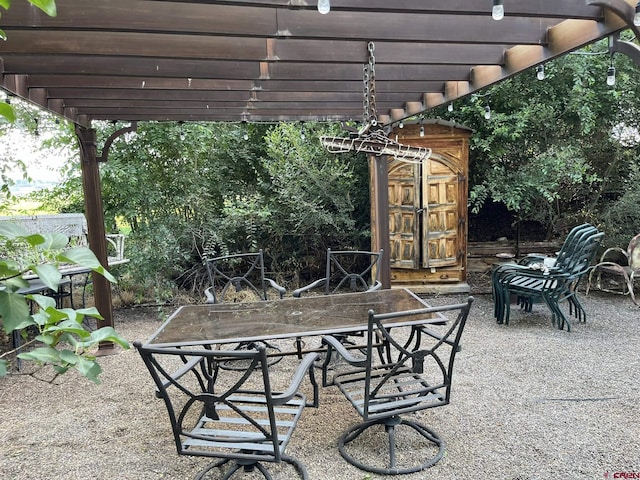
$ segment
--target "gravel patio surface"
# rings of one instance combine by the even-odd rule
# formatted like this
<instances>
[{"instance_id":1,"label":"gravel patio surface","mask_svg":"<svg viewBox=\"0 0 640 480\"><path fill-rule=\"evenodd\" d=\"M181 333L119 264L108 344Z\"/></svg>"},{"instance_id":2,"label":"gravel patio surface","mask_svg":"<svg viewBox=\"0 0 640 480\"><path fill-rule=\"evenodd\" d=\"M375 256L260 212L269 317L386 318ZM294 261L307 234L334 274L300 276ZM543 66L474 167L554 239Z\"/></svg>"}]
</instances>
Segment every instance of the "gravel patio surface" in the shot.
<instances>
[{"instance_id":1,"label":"gravel patio surface","mask_svg":"<svg viewBox=\"0 0 640 480\"><path fill-rule=\"evenodd\" d=\"M571 333L552 328L548 311L539 304L530 315L515 309L510 325L497 325L493 318L493 305L490 295L477 293L456 362L451 405L420 412L416 417L442 435L447 443L446 456L430 470L397 477L404 479L591 479L614 478L614 473L640 474L640 310L626 297L593 292L587 297L581 296L588 316L587 324L575 323ZM189 479L207 464L207 460L177 456L164 406L155 396L151 378L134 348L100 359L102 385L96 386L72 372L49 383L35 377L48 378L49 371L40 371L36 375L14 374L0 380L0 479L14 480L81 479ZM345 462L337 451L336 441L341 432L360 419L335 387L321 390L320 409L306 408L287 452L305 464L311 479L362 480L383 477L358 470ZM116 329L131 342L148 338L159 326L156 309L132 308L115 310ZM432 305L464 301L466 295L426 296ZM288 359L273 367L274 376L286 376L295 366ZM282 471L274 478L291 479L290 472ZM247 474L238 478L259 478Z\"/></svg>"}]
</instances>

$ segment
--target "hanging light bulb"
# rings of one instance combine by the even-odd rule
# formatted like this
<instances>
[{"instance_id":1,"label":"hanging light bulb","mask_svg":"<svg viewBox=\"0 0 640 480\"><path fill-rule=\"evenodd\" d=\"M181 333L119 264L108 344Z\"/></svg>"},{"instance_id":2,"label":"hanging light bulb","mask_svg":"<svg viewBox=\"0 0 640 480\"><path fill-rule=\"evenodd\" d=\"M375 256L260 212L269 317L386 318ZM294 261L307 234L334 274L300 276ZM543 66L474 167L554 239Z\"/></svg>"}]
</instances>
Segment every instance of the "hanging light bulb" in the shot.
<instances>
[{"instance_id":1,"label":"hanging light bulb","mask_svg":"<svg viewBox=\"0 0 640 480\"><path fill-rule=\"evenodd\" d=\"M541 64L536 67L536 78L541 81L545 79L545 70L544 65Z\"/></svg>"},{"instance_id":2,"label":"hanging light bulb","mask_svg":"<svg viewBox=\"0 0 640 480\"><path fill-rule=\"evenodd\" d=\"M611 65L608 69L606 82L608 86L614 86L616 82L616 70L612 63Z\"/></svg>"},{"instance_id":3,"label":"hanging light bulb","mask_svg":"<svg viewBox=\"0 0 640 480\"><path fill-rule=\"evenodd\" d=\"M486 120L490 120L491 116L491 109L489 105L486 105L485 108L484 117Z\"/></svg>"},{"instance_id":4,"label":"hanging light bulb","mask_svg":"<svg viewBox=\"0 0 640 480\"><path fill-rule=\"evenodd\" d=\"M639 2L636 4L634 17L633 22L635 26L640 26L640 2Z\"/></svg>"},{"instance_id":5,"label":"hanging light bulb","mask_svg":"<svg viewBox=\"0 0 640 480\"><path fill-rule=\"evenodd\" d=\"M402 120L401 120L398 125L398 128L402 129L403 127L404 129L404 124Z\"/></svg>"},{"instance_id":6,"label":"hanging light bulb","mask_svg":"<svg viewBox=\"0 0 640 480\"><path fill-rule=\"evenodd\" d=\"M493 3L492 14L492 18L495 20L501 20L504 16L504 8L502 0L494 0Z\"/></svg>"},{"instance_id":7,"label":"hanging light bulb","mask_svg":"<svg viewBox=\"0 0 640 480\"><path fill-rule=\"evenodd\" d=\"M300 138L304 141L306 138L304 127L304 123L301 122Z\"/></svg>"},{"instance_id":8,"label":"hanging light bulb","mask_svg":"<svg viewBox=\"0 0 640 480\"><path fill-rule=\"evenodd\" d=\"M318 0L317 8L319 13L322 14L326 14L330 12L331 5L330 4L330 0Z\"/></svg>"},{"instance_id":9,"label":"hanging light bulb","mask_svg":"<svg viewBox=\"0 0 640 480\"><path fill-rule=\"evenodd\" d=\"M424 137L425 135L425 130L423 125L422 124L420 128L419 135L420 137Z\"/></svg>"},{"instance_id":10,"label":"hanging light bulb","mask_svg":"<svg viewBox=\"0 0 640 480\"><path fill-rule=\"evenodd\" d=\"M247 128L247 121L242 119L241 124L243 131L243 140L247 141L249 138L249 136Z\"/></svg>"},{"instance_id":11,"label":"hanging light bulb","mask_svg":"<svg viewBox=\"0 0 640 480\"><path fill-rule=\"evenodd\" d=\"M454 108L453 103L449 103L448 107L447 108L448 112L453 112Z\"/></svg>"}]
</instances>

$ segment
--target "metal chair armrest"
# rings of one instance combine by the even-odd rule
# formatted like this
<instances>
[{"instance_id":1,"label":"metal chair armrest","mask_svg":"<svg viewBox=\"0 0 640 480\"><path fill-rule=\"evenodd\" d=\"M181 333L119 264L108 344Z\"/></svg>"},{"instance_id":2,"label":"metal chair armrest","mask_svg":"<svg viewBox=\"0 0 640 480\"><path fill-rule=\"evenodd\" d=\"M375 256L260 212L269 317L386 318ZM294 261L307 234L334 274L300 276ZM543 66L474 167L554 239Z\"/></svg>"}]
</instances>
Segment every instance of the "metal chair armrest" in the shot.
<instances>
[{"instance_id":1,"label":"metal chair armrest","mask_svg":"<svg viewBox=\"0 0 640 480\"><path fill-rule=\"evenodd\" d=\"M286 292L286 288L283 287L278 284L273 280L268 278L263 279L268 285L269 286L274 289L278 292L281 299L283 298Z\"/></svg>"},{"instance_id":2,"label":"metal chair armrest","mask_svg":"<svg viewBox=\"0 0 640 480\"><path fill-rule=\"evenodd\" d=\"M206 298L206 303L209 304L214 304L215 302L214 296L212 292L212 288L214 287L209 287L204 290L204 294Z\"/></svg>"},{"instance_id":3,"label":"metal chair armrest","mask_svg":"<svg viewBox=\"0 0 640 480\"><path fill-rule=\"evenodd\" d=\"M361 367L366 365L366 359L353 356L349 351L339 339L333 336L324 336L322 339L322 343L327 346L331 349L335 350L346 362L353 366Z\"/></svg>"},{"instance_id":4,"label":"metal chair armrest","mask_svg":"<svg viewBox=\"0 0 640 480\"><path fill-rule=\"evenodd\" d=\"M317 280L306 286L297 289L293 291L292 295L297 298L301 296L302 293L306 292L315 288L317 288L324 285L327 280L326 278L322 278Z\"/></svg>"},{"instance_id":5,"label":"metal chair armrest","mask_svg":"<svg viewBox=\"0 0 640 480\"><path fill-rule=\"evenodd\" d=\"M306 354L303 358L294 375L286 391L272 396L275 405L281 405L286 403L297 394L301 384L307 373L313 386L314 392L314 399L312 405L317 408L318 404L318 386L314 374L314 363L319 357L319 353L315 352Z\"/></svg>"}]
</instances>

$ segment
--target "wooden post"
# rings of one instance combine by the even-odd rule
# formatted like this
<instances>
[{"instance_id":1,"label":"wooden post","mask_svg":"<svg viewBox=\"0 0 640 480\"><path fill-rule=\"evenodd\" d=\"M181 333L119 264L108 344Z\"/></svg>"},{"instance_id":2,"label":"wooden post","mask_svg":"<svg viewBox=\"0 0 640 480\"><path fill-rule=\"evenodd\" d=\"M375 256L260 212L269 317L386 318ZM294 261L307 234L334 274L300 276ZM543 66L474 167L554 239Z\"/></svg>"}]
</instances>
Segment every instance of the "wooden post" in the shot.
<instances>
[{"instance_id":1,"label":"wooden post","mask_svg":"<svg viewBox=\"0 0 640 480\"><path fill-rule=\"evenodd\" d=\"M108 268L108 262L103 209L97 152L96 131L92 129L76 126L76 134L80 142L82 179L85 204L85 214L87 221L89 246L104 267ZM105 320L98 321L98 328L106 326L114 327L111 285L109 281L101 275L92 272L93 278L95 306ZM112 349L114 345L110 342L100 343L99 349Z\"/></svg>"},{"instance_id":2,"label":"wooden post","mask_svg":"<svg viewBox=\"0 0 640 480\"><path fill-rule=\"evenodd\" d=\"M377 156L371 155L370 157L374 163L373 174L374 216L376 224L374 240L374 250L384 249L384 253L381 260L380 271L380 280L382 284L382 288L387 289L391 288L390 259L389 211L388 190L388 156L384 155Z\"/></svg>"}]
</instances>

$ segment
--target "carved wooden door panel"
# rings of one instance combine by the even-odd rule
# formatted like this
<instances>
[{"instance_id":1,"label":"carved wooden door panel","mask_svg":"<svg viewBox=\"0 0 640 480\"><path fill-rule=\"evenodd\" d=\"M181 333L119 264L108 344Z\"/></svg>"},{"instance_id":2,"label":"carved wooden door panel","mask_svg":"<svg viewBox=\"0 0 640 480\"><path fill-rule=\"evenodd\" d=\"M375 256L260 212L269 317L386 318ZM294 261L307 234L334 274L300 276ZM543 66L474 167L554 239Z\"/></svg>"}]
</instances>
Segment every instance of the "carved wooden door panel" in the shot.
<instances>
[{"instance_id":1,"label":"carved wooden door panel","mask_svg":"<svg viewBox=\"0 0 640 480\"><path fill-rule=\"evenodd\" d=\"M420 248L419 229L417 214L421 201L419 173L419 165L392 160L389 164L388 177L390 252L390 265L394 268L419 269Z\"/></svg>"},{"instance_id":2,"label":"carved wooden door panel","mask_svg":"<svg viewBox=\"0 0 640 480\"><path fill-rule=\"evenodd\" d=\"M460 182L457 173L447 165L448 161L435 153L425 164L425 171L422 178L423 192L423 249L422 267L427 268L455 265L458 260L459 244L458 191Z\"/></svg>"}]
</instances>

